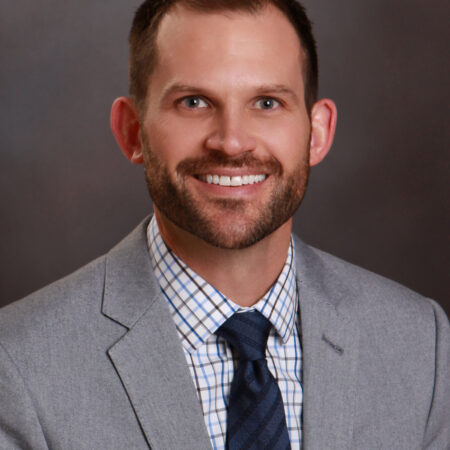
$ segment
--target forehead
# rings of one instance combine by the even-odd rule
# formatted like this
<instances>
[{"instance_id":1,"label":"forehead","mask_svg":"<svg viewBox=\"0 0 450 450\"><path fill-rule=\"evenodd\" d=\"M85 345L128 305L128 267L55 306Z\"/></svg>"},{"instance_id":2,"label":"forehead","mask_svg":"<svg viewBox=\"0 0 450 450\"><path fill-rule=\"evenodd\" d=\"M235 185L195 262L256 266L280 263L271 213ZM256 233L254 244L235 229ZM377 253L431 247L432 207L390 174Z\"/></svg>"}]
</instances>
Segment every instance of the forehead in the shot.
<instances>
[{"instance_id":1,"label":"forehead","mask_svg":"<svg viewBox=\"0 0 450 450\"><path fill-rule=\"evenodd\" d=\"M184 77L203 75L205 79L213 79L217 82L218 69L227 78L247 77L258 73L260 77L266 72L267 78L298 74L303 63L303 52L297 32L282 12L272 5L263 8L257 13L242 11L199 12L177 5L161 21L156 39L157 57L158 62L156 70L164 71L167 77L178 75ZM276 81L267 79L260 81L271 82Z\"/></svg>"}]
</instances>

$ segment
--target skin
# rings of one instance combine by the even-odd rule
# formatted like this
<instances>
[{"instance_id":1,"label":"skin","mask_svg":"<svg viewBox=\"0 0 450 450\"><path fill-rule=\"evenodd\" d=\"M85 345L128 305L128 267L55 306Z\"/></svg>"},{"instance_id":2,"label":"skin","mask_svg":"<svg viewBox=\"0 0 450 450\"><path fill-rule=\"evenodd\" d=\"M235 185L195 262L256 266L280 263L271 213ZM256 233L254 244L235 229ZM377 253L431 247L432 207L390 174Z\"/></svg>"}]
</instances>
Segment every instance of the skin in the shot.
<instances>
[{"instance_id":1,"label":"skin","mask_svg":"<svg viewBox=\"0 0 450 450\"><path fill-rule=\"evenodd\" d=\"M275 230L270 230L266 236L248 245L246 237L261 221L265 213L275 206L271 203L281 188L293 180L295 189L291 193L299 204L304 194L309 167L321 162L331 147L336 125L337 114L335 104L329 98L318 101L308 113L304 100L303 51L294 28L279 10L271 5L255 15L240 12L214 13L199 13L177 6L162 19L157 39L158 63L149 80L148 96L145 111L138 111L131 98L121 97L114 102L111 113L111 126L117 141L126 157L134 164L145 164L150 191L154 190L155 216L166 244L196 272L234 302L242 306L252 306L263 296L276 280L284 265L292 229L292 211ZM157 184L163 179L162 172L173 186L189 196L205 224L210 225L217 238L214 242L195 231L195 225L186 226L179 217L181 208L165 211L164 200L157 207ZM200 178L207 173L232 176L261 173L268 177L261 183L239 187L221 187L205 183Z\"/></svg>"}]
</instances>

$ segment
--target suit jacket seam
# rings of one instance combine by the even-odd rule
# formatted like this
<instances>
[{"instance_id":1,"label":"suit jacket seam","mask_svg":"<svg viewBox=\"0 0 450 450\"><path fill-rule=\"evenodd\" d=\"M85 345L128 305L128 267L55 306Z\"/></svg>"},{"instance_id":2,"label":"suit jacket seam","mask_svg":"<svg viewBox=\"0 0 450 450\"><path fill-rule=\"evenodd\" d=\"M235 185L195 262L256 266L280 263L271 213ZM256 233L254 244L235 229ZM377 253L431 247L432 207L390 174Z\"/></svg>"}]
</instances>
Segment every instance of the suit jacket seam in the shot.
<instances>
[{"instance_id":1,"label":"suit jacket seam","mask_svg":"<svg viewBox=\"0 0 450 450\"><path fill-rule=\"evenodd\" d=\"M19 367L16 363L13 358L0 340L0 347L6 356L7 359L16 372L19 377L25 391L33 407L33 411L42 434L44 440L48 448L50 448L48 441L45 434L44 429L40 420L35 402L27 383Z\"/></svg>"}]
</instances>

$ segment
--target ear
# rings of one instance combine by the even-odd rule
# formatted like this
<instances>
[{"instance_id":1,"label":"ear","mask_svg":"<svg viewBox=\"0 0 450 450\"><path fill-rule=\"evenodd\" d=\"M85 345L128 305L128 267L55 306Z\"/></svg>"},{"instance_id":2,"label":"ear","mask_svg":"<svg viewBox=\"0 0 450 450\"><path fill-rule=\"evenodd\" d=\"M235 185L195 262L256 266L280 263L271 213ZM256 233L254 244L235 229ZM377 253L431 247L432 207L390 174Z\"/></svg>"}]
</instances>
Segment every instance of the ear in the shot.
<instances>
[{"instance_id":1,"label":"ear","mask_svg":"<svg viewBox=\"0 0 450 450\"><path fill-rule=\"evenodd\" d=\"M111 128L117 142L126 158L134 164L143 164L143 148L140 136L140 128L139 115L136 107L133 101L127 97L119 97L114 101L111 109L110 120Z\"/></svg>"},{"instance_id":2,"label":"ear","mask_svg":"<svg viewBox=\"0 0 450 450\"><path fill-rule=\"evenodd\" d=\"M311 131L310 154L310 167L319 164L324 159L331 147L334 138L337 120L337 109L335 103L329 99L322 99L317 102L314 105L311 112Z\"/></svg>"}]
</instances>

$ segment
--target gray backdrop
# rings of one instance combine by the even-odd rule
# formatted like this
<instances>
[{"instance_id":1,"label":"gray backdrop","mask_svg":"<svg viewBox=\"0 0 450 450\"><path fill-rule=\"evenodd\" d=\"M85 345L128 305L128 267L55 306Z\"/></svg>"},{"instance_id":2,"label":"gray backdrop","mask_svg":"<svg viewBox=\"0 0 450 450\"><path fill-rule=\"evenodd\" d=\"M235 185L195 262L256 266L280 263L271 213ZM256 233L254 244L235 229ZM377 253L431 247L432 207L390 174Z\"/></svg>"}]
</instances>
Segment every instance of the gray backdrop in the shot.
<instances>
[{"instance_id":1,"label":"gray backdrop","mask_svg":"<svg viewBox=\"0 0 450 450\"><path fill-rule=\"evenodd\" d=\"M323 164L313 169L308 195L295 219L295 229L307 242L400 282L428 296L435 298L449 310L448 289L448 105L448 24L449 8L447 0L305 0L315 24L321 63L321 94L335 99L339 108L339 124L334 148ZM127 34L134 10L140 2L112 0L19 0L2 4L0 18L0 84L1 212L1 304L6 304L68 273L106 251L139 222L151 209L141 168L132 166L122 157L109 129L109 109L114 97L127 93Z\"/></svg>"}]
</instances>

